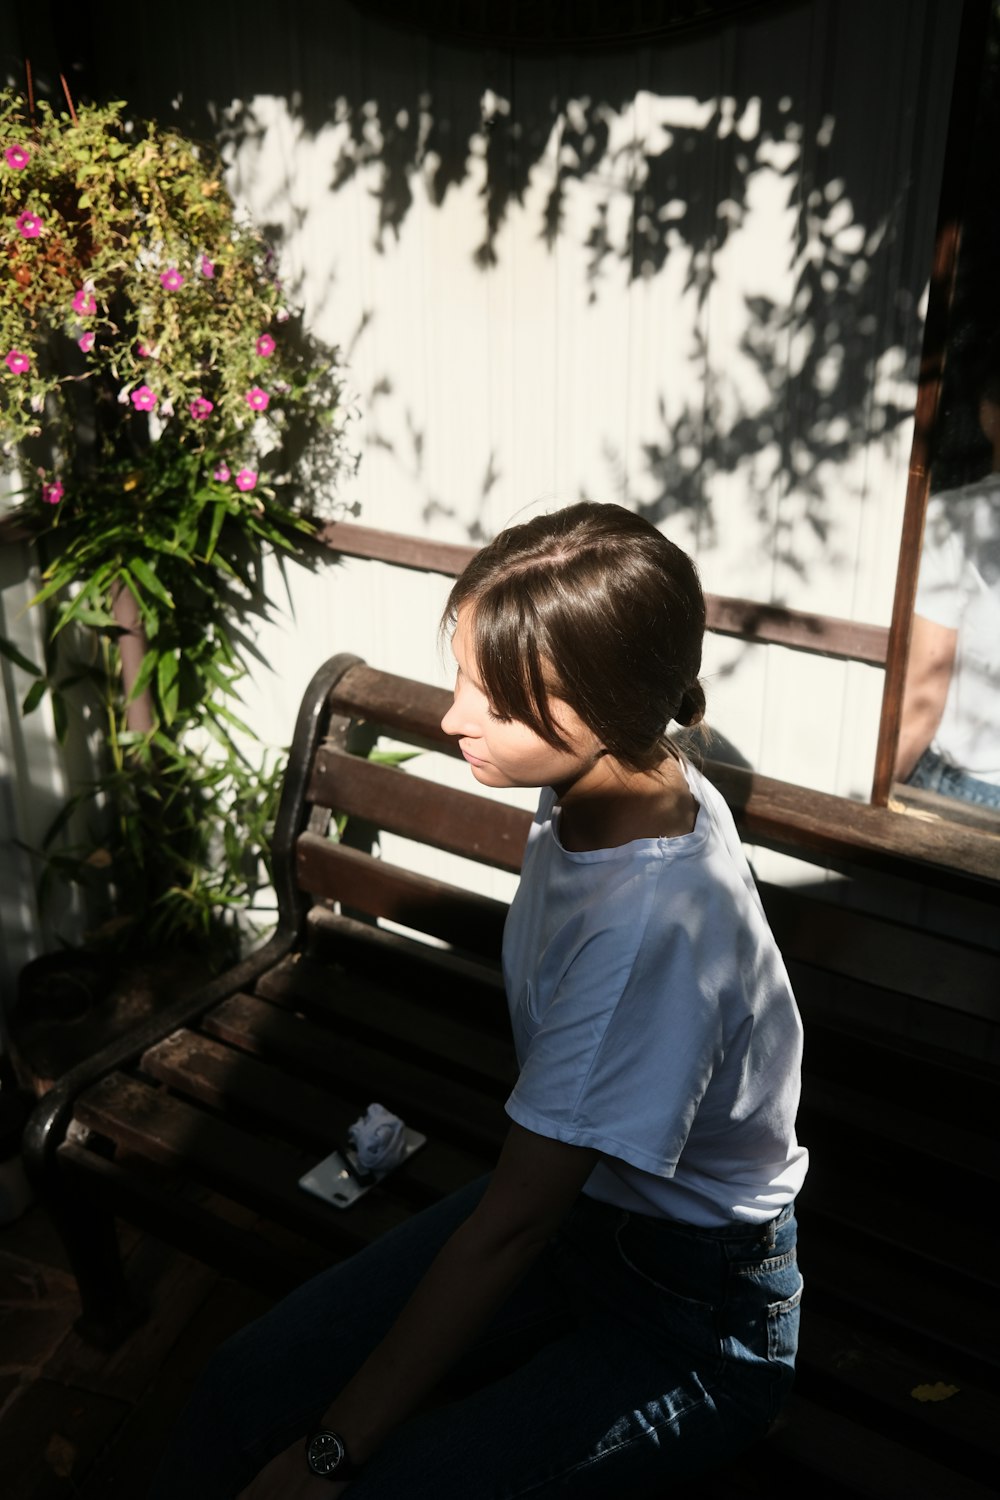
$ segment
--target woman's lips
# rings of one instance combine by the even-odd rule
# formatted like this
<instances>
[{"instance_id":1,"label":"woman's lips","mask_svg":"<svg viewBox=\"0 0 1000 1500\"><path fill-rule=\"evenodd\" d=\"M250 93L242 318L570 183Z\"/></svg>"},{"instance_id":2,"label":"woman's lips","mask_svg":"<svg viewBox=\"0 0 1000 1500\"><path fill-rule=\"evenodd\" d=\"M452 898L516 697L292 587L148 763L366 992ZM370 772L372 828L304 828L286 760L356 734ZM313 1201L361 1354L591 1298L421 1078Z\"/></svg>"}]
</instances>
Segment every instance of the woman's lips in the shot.
<instances>
[{"instance_id":1,"label":"woman's lips","mask_svg":"<svg viewBox=\"0 0 1000 1500\"><path fill-rule=\"evenodd\" d=\"M460 744L459 748L465 760L472 765L480 766L486 763L483 760L473 755Z\"/></svg>"}]
</instances>

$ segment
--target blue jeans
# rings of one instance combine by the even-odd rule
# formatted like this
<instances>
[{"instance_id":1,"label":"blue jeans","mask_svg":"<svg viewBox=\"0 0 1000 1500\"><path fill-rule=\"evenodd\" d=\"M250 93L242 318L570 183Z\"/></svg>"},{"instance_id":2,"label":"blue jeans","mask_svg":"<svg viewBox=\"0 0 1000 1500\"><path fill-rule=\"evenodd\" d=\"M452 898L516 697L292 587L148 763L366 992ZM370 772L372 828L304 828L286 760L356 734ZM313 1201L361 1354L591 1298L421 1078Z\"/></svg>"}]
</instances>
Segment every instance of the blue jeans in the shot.
<instances>
[{"instance_id":1,"label":"blue jeans","mask_svg":"<svg viewBox=\"0 0 1000 1500\"><path fill-rule=\"evenodd\" d=\"M767 1225L702 1229L628 1213L581 1197L568 1220L457 1371L442 1401L399 1426L350 1487L351 1500L544 1500L556 1496L661 1496L665 1480L699 1472L732 1456L766 1432L792 1385L802 1281L797 1266L792 1205ZM392 1322L437 1250L478 1201L485 1178L423 1212L348 1260L313 1279L227 1342L213 1357L173 1435L149 1500L219 1500L236 1495L271 1456L305 1435Z\"/></svg>"},{"instance_id":2,"label":"blue jeans","mask_svg":"<svg viewBox=\"0 0 1000 1500\"><path fill-rule=\"evenodd\" d=\"M909 778L907 784L976 805L1000 809L1000 786L983 781L947 761L933 750L925 750Z\"/></svg>"}]
</instances>

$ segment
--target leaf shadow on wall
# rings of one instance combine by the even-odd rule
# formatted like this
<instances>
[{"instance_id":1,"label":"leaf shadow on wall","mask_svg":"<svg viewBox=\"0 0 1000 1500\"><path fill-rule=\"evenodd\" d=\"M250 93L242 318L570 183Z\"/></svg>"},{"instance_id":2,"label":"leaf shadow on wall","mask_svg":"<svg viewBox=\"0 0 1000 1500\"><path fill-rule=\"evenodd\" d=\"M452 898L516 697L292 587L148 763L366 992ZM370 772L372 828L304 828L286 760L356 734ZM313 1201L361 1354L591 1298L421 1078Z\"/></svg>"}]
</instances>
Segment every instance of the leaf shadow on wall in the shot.
<instances>
[{"instance_id":1,"label":"leaf shadow on wall","mask_svg":"<svg viewBox=\"0 0 1000 1500\"><path fill-rule=\"evenodd\" d=\"M583 301L622 297L624 288L681 268L679 297L696 305L694 333L677 349L666 329L658 424L623 452L609 433L605 443L610 492L661 523L681 513L693 518L706 545L716 534L715 476L739 474L759 546L793 576L803 571L803 530L825 545L841 491L831 477L874 438L887 437L911 416L928 246L914 244L911 167L933 181L943 146L905 92L916 66L926 75L937 38L928 5L914 5L909 55L891 44L892 18L864 8L865 49L854 47L861 10L818 1L748 7L745 18L642 45L548 52L461 44L380 18L378 8L335 0L296 25L261 0L201 13L197 48L154 14L135 11L128 27L102 29L100 47L77 34L83 84L222 144L227 154L241 157L266 144L272 119L260 101L283 99L293 126L281 192L292 197L272 226L302 224L306 198L317 193L315 145L330 140L325 189L334 195L356 181L375 199L374 247L384 253L416 212L440 207L461 187L475 186L481 214L465 251L485 276L503 261L514 210L537 215L537 237L552 254L572 236L585 253ZM782 183L782 228L772 251L787 267L781 295L750 289L712 305L755 210L754 195L765 175ZM505 456L482 455L483 484L476 499L427 492L423 517L450 517L473 542L490 533L491 500ZM379 425L372 439L411 477L422 473L424 435L411 413ZM370 404L403 399L386 372L374 379ZM738 337L719 341L713 324L738 319ZM331 246L329 279L336 277L336 246ZM875 393L887 359L895 368ZM386 318L373 302L365 320ZM903 104L911 125L895 124Z\"/></svg>"}]
</instances>

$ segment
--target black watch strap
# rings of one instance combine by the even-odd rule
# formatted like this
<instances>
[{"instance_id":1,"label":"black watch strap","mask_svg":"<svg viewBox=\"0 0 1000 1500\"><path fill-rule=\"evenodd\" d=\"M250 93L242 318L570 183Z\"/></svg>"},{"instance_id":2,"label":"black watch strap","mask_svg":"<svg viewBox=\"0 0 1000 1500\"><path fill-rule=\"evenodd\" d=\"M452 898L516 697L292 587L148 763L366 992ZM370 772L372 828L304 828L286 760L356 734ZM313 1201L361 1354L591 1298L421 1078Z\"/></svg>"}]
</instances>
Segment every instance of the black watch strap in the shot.
<instances>
[{"instance_id":1,"label":"black watch strap","mask_svg":"<svg viewBox=\"0 0 1000 1500\"><path fill-rule=\"evenodd\" d=\"M336 1481L354 1479L360 1472L360 1468L351 1461L343 1437L332 1429L324 1428L315 1431L307 1437L305 1447L306 1462L310 1472L318 1477Z\"/></svg>"}]
</instances>

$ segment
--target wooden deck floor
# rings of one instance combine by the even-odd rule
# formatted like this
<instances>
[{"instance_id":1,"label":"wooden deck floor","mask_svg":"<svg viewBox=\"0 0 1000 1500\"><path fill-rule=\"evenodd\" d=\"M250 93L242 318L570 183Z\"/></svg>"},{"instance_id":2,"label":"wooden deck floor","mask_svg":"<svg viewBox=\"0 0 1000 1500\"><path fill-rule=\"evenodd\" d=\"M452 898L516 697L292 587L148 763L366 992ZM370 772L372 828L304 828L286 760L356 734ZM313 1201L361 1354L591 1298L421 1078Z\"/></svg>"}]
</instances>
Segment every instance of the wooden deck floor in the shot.
<instances>
[{"instance_id":1,"label":"wooden deck floor","mask_svg":"<svg viewBox=\"0 0 1000 1500\"><path fill-rule=\"evenodd\" d=\"M142 1500L166 1434L207 1354L227 1335L266 1308L266 1300L151 1239L125 1229L130 1281L143 1292L152 1310L149 1320L113 1354L101 1354L83 1343L72 1328L79 1307L62 1248L42 1209L36 1203L15 1223L0 1229L0 1489L7 1500Z\"/></svg>"}]
</instances>

